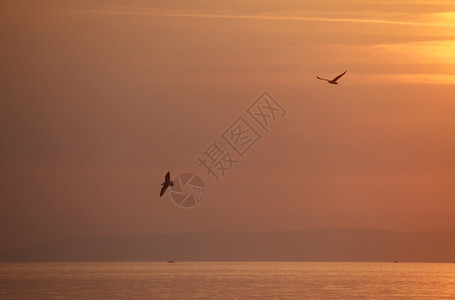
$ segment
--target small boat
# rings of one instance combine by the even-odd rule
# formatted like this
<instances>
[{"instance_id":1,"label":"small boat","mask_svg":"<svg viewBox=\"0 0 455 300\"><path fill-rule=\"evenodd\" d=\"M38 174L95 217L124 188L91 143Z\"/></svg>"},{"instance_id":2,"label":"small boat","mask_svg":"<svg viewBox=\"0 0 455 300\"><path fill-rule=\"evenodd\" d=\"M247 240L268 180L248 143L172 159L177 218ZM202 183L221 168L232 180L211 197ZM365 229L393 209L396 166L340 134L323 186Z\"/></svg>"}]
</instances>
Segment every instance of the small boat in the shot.
<instances>
[{"instance_id":1,"label":"small boat","mask_svg":"<svg viewBox=\"0 0 455 300\"><path fill-rule=\"evenodd\" d=\"M175 261L173 260L168 260L167 263L175 263Z\"/></svg>"}]
</instances>

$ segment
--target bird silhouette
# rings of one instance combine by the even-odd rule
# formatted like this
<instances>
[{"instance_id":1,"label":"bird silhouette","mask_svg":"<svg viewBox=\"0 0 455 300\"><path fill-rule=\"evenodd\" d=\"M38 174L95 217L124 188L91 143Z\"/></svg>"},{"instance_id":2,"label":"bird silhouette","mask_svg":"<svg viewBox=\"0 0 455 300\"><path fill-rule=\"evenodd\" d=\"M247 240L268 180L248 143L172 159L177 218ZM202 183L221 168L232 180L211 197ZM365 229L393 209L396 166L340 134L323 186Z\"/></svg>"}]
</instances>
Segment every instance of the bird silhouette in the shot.
<instances>
[{"instance_id":1,"label":"bird silhouette","mask_svg":"<svg viewBox=\"0 0 455 300\"><path fill-rule=\"evenodd\" d=\"M338 84L337 80L341 78L347 71L346 71L341 74L337 76L331 80L319 77L320 76L315 76L318 78L316 79L324 80L331 84Z\"/></svg>"},{"instance_id":2,"label":"bird silhouette","mask_svg":"<svg viewBox=\"0 0 455 300\"><path fill-rule=\"evenodd\" d=\"M160 193L160 197L164 194L166 190L169 186L173 186L174 185L173 181L170 180L170 172L166 172L168 173L165 176L165 181L161 184L162 186Z\"/></svg>"}]
</instances>

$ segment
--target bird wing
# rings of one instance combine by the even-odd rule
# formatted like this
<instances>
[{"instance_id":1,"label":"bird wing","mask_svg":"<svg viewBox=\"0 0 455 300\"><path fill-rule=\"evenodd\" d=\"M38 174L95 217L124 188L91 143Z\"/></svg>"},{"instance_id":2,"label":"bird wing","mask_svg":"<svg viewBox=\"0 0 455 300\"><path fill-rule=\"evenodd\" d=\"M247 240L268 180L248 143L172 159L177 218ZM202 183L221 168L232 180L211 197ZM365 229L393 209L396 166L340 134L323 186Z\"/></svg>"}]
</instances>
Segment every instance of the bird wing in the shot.
<instances>
[{"instance_id":1,"label":"bird wing","mask_svg":"<svg viewBox=\"0 0 455 300\"><path fill-rule=\"evenodd\" d=\"M168 186L167 185L163 185L163 187L161 189L160 193L160 197L164 194Z\"/></svg>"},{"instance_id":2,"label":"bird wing","mask_svg":"<svg viewBox=\"0 0 455 300\"><path fill-rule=\"evenodd\" d=\"M339 75L335 77L332 81L336 82L336 81L344 75L347 71L346 69L346 71Z\"/></svg>"},{"instance_id":3,"label":"bird wing","mask_svg":"<svg viewBox=\"0 0 455 300\"><path fill-rule=\"evenodd\" d=\"M318 76L316 76L317 79L321 80L330 81L328 79L322 78Z\"/></svg>"},{"instance_id":4,"label":"bird wing","mask_svg":"<svg viewBox=\"0 0 455 300\"><path fill-rule=\"evenodd\" d=\"M169 182L170 180L170 172L167 172L166 176L165 174L165 182Z\"/></svg>"}]
</instances>

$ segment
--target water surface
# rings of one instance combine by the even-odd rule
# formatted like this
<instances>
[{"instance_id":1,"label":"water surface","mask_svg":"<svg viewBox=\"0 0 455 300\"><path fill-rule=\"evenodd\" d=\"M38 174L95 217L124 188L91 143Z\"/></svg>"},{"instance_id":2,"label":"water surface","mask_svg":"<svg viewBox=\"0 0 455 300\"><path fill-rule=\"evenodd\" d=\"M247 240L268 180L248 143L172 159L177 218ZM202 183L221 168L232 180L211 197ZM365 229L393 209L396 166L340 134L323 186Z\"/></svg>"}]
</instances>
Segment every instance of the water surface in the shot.
<instances>
[{"instance_id":1,"label":"water surface","mask_svg":"<svg viewBox=\"0 0 455 300\"><path fill-rule=\"evenodd\" d=\"M115 262L111 263L0 263L0 299L455 299L455 264L405 263L361 263L309 262L178 262L174 263L158 262Z\"/></svg>"}]
</instances>

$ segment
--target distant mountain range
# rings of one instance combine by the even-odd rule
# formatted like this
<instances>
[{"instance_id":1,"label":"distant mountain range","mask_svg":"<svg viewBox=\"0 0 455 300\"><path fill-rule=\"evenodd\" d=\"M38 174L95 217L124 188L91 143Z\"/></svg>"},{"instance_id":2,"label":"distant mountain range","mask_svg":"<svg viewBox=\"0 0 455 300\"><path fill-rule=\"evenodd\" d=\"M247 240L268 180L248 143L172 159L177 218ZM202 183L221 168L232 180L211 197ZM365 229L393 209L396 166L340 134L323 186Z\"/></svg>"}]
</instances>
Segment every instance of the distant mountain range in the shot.
<instances>
[{"instance_id":1,"label":"distant mountain range","mask_svg":"<svg viewBox=\"0 0 455 300\"><path fill-rule=\"evenodd\" d=\"M74 239L50 242L0 253L0 262L46 262L69 261L165 261L169 260L182 261L388 261L411 262L455 262L455 230L412 233L380 230L364 230L322 228L297 231L265 232L209 232L162 234Z\"/></svg>"}]
</instances>

